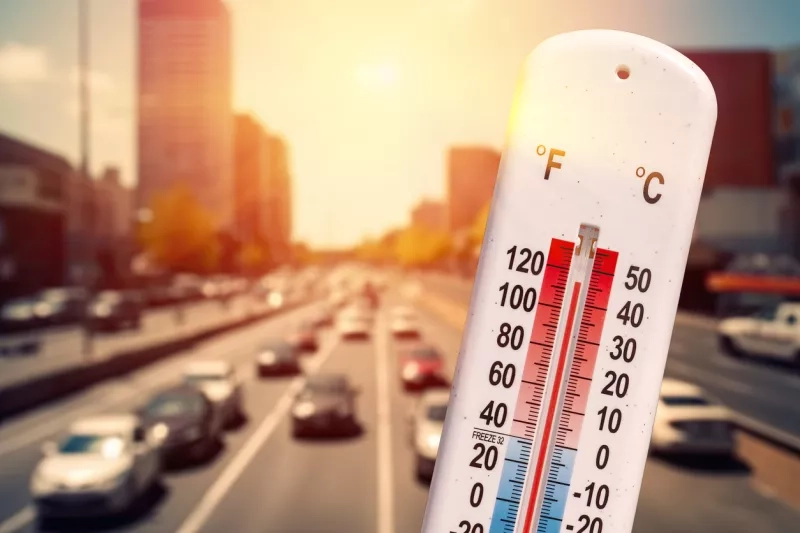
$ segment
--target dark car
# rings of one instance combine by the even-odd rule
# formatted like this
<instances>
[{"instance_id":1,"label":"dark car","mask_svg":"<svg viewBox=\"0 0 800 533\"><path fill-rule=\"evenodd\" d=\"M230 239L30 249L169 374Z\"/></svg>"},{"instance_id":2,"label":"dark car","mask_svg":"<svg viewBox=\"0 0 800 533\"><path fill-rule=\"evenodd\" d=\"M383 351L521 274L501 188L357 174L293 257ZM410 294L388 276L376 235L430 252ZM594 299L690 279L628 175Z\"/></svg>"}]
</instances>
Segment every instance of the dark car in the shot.
<instances>
[{"instance_id":1,"label":"dark car","mask_svg":"<svg viewBox=\"0 0 800 533\"><path fill-rule=\"evenodd\" d=\"M162 458L167 461L187 459L198 460L208 458L220 444L223 427L223 420L211 402L200 390L188 385L180 385L157 393L139 412L150 433L161 443Z\"/></svg>"},{"instance_id":2,"label":"dark car","mask_svg":"<svg viewBox=\"0 0 800 533\"><path fill-rule=\"evenodd\" d=\"M418 344L410 348L405 349L399 353L400 370L402 383L406 390L415 390L443 384L442 370L443 366L443 358L435 347L425 344Z\"/></svg>"},{"instance_id":3,"label":"dark car","mask_svg":"<svg viewBox=\"0 0 800 533\"><path fill-rule=\"evenodd\" d=\"M344 374L323 374L308 377L303 389L296 395L292 410L293 431L294 437L302 437L316 435L335 435L350 434L356 431L358 427L355 410L355 398L360 391L353 386Z\"/></svg>"},{"instance_id":4,"label":"dark car","mask_svg":"<svg viewBox=\"0 0 800 533\"><path fill-rule=\"evenodd\" d=\"M92 300L89 306L89 321L93 330L100 331L114 331L126 328L138 329L141 325L141 321L144 304L139 294L132 291L118 291L108 290L99 292Z\"/></svg>"},{"instance_id":5,"label":"dark car","mask_svg":"<svg viewBox=\"0 0 800 533\"><path fill-rule=\"evenodd\" d=\"M258 352L256 364L258 375L262 377L276 375L295 375L301 373L301 367L298 359L297 348L288 342L277 341L265 344Z\"/></svg>"},{"instance_id":6,"label":"dark car","mask_svg":"<svg viewBox=\"0 0 800 533\"><path fill-rule=\"evenodd\" d=\"M317 350L319 346L317 332L314 326L311 322L303 322L289 335L288 342L298 350L302 352L312 352Z\"/></svg>"}]
</instances>

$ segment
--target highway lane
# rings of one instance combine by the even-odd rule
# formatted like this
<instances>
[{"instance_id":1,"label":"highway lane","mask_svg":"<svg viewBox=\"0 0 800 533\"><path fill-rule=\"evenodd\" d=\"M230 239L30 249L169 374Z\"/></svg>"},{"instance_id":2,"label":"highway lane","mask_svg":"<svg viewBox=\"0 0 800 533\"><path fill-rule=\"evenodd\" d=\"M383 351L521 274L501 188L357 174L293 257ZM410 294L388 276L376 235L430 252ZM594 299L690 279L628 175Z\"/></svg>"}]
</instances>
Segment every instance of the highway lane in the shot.
<instances>
[{"instance_id":1,"label":"highway lane","mask_svg":"<svg viewBox=\"0 0 800 533\"><path fill-rule=\"evenodd\" d=\"M712 322L687 318L675 323L665 375L694 382L703 387L720 401L743 415L800 438L800 404L796 401L800 396L800 373L788 367L770 363L762 359L735 359L720 351ZM426 290L445 297L454 302L467 306L470 298L471 280L436 273L419 276Z\"/></svg>"},{"instance_id":2,"label":"highway lane","mask_svg":"<svg viewBox=\"0 0 800 533\"><path fill-rule=\"evenodd\" d=\"M165 476L164 492L143 520L119 526L123 529L159 531L175 531L176 523L165 529L164 523L170 516L179 521L180 510L192 505L205 485L219 473L219 469L229 457L228 451L239 446L289 385L286 380L264 383L255 383L253 362L258 346L269 339L279 338L312 312L313 305L277 316L201 344L194 349L148 367L127 377L104 383L84 393L10 421L0 429L0 533L15 531L33 531L31 509L29 505L28 482L31 472L41 456L40 448L43 441L62 432L74 419L97 413L129 411L146 401L150 393L177 381L184 366L190 359L223 358L233 362L244 381L245 405L250 419L245 426L227 436L224 450L213 464ZM307 365L314 365L319 356L313 356L303 362ZM101 522L102 530L108 525Z\"/></svg>"},{"instance_id":3,"label":"highway lane","mask_svg":"<svg viewBox=\"0 0 800 533\"><path fill-rule=\"evenodd\" d=\"M247 313L266 308L266 304L258 304L251 295L241 295L231 300L227 305L215 300L196 302L175 307L152 309L145 311L140 329L96 334L93 338L91 355L87 358L83 352L84 334L78 327L49 329L0 337L0 346L15 345L25 339L36 339L40 344L38 353L28 356L14 355L0 358L0 387L92 360L102 359L119 352L162 342L181 335L187 335L243 316Z\"/></svg>"},{"instance_id":4,"label":"highway lane","mask_svg":"<svg viewBox=\"0 0 800 533\"><path fill-rule=\"evenodd\" d=\"M651 457L647 462L634 525L634 533L662 533L695 532L743 533L757 531L761 533L778 533L796 529L800 513L772 497L756 484L745 465L723 461L672 460ZM447 353L456 354L460 346L461 332L443 323L441 319L431 312L421 311L427 334L436 340Z\"/></svg>"},{"instance_id":5,"label":"highway lane","mask_svg":"<svg viewBox=\"0 0 800 533\"><path fill-rule=\"evenodd\" d=\"M35 531L28 520L19 520L21 528L3 529L9 517L25 516L28 476L39 456L40 438L5 454L1 446L10 438L54 418L64 423L75 408L113 410L138 404L160 381L174 380L186 359L223 355L234 362L246 378L246 406L250 419L244 427L227 436L225 448L212 464L165 474L163 492L153 497L137 520L82 523L80 531L99 530L155 532L282 532L401 533L419 531L427 497L427 487L416 479L405 417L415 398L401 390L395 355L399 344L389 338L379 324L372 340L364 342L341 342L328 332L321 353L303 362L308 370L345 371L362 390L359 400L359 417L364 431L357 437L342 440L296 441L291 437L288 419L288 393L298 383L292 380L260 381L251 373L255 347L265 339L286 332L288 325L304 317L305 309L220 337L176 358L136 374L133 380L104 385L70 404L31 414L0 430L0 533ZM688 531L784 533L795 529L799 514L757 490L746 470L728 465L697 466L690 463L651 459L647 465L635 526L636 533L671 533ZM452 372L462 334L431 313L420 309L425 337L442 349ZM391 416L385 418L379 412L383 399L389 402ZM119 397L118 406L98 403L101 398ZM390 441L382 440L386 429L388 423ZM379 373L384 371L387 381L378 380ZM392 521L380 520L388 513Z\"/></svg>"}]
</instances>

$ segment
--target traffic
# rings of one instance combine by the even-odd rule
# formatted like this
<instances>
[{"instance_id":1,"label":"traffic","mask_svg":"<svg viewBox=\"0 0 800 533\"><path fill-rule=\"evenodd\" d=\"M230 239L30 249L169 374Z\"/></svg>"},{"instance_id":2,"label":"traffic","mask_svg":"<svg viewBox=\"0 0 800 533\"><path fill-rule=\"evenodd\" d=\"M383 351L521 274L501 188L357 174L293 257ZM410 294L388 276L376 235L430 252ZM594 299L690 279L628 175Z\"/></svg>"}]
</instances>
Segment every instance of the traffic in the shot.
<instances>
[{"instance_id":1,"label":"traffic","mask_svg":"<svg viewBox=\"0 0 800 533\"><path fill-rule=\"evenodd\" d=\"M308 304L223 335L160 362L12 420L0 429L0 533L47 531L141 531L164 532L266 531L419 532L449 400L449 386L462 334L407 291L418 282L405 274L356 269L343 281L332 275L325 291ZM737 466L732 413L711 393L685 379L664 380L635 530L653 532L683 530L747 532L758 517L760 532L789 531L798 513L774 497L759 492L748 474ZM713 501L740 501L736 520L723 507L706 505L685 496L700 489ZM708 457L713 467L694 469L691 463L699 456ZM380 529L389 509L391 529ZM379 406L386 400L390 408L384 417ZM388 429L388 445L377 436ZM677 517L672 510L678 504L685 511Z\"/></svg>"}]
</instances>

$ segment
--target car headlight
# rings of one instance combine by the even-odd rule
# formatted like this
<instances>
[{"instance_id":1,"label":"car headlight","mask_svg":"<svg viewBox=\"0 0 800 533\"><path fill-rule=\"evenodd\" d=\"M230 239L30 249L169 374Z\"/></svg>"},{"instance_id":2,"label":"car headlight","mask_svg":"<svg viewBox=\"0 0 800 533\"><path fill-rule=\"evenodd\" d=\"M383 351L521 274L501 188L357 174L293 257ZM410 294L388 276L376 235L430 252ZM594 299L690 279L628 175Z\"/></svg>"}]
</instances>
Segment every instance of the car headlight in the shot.
<instances>
[{"instance_id":1,"label":"car headlight","mask_svg":"<svg viewBox=\"0 0 800 533\"><path fill-rule=\"evenodd\" d=\"M33 494L40 494L52 491L55 487L55 483L50 479L43 475L40 470L36 470L33 475L31 480L30 489Z\"/></svg>"},{"instance_id":2,"label":"car headlight","mask_svg":"<svg viewBox=\"0 0 800 533\"><path fill-rule=\"evenodd\" d=\"M437 434L427 435L426 442L427 446L431 448L431 449L435 449L438 450L439 442L440 444L441 435Z\"/></svg>"},{"instance_id":3,"label":"car headlight","mask_svg":"<svg viewBox=\"0 0 800 533\"><path fill-rule=\"evenodd\" d=\"M153 439L158 443L163 442L167 437L169 433L169 429L167 425L163 423L157 423L151 430L151 434Z\"/></svg>"},{"instance_id":4,"label":"car headlight","mask_svg":"<svg viewBox=\"0 0 800 533\"><path fill-rule=\"evenodd\" d=\"M272 351L267 351L262 353L259 357L259 362L263 363L264 364L274 364L276 359L275 355Z\"/></svg>"},{"instance_id":5,"label":"car headlight","mask_svg":"<svg viewBox=\"0 0 800 533\"><path fill-rule=\"evenodd\" d=\"M405 379L412 379L416 377L420 374L420 370L418 364L408 364L403 369L402 374Z\"/></svg>"},{"instance_id":6,"label":"car headlight","mask_svg":"<svg viewBox=\"0 0 800 533\"><path fill-rule=\"evenodd\" d=\"M93 306L92 311L95 316L102 317L108 317L111 313L111 307L106 304L101 304Z\"/></svg>"},{"instance_id":7,"label":"car headlight","mask_svg":"<svg viewBox=\"0 0 800 533\"><path fill-rule=\"evenodd\" d=\"M293 414L298 418L307 418L313 415L316 411L314 404L307 402L296 405L293 410Z\"/></svg>"}]
</instances>

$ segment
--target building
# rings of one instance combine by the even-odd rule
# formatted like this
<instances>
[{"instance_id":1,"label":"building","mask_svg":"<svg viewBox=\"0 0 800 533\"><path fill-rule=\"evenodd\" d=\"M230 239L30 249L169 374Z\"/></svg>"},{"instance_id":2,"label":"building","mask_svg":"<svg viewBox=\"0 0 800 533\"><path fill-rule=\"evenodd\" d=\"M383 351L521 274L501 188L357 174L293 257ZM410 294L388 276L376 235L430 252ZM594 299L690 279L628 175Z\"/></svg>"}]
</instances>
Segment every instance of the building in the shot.
<instances>
[{"instance_id":1,"label":"building","mask_svg":"<svg viewBox=\"0 0 800 533\"><path fill-rule=\"evenodd\" d=\"M265 206L267 202L267 191L269 174L268 137L264 127L255 119L247 115L237 115L235 119L234 162L234 201L235 209L234 219L236 236L244 242L260 242L268 236L269 216Z\"/></svg>"},{"instance_id":2,"label":"building","mask_svg":"<svg viewBox=\"0 0 800 533\"><path fill-rule=\"evenodd\" d=\"M780 185L788 191L789 205L784 214L784 223L790 230L789 240L790 244L788 252L800 259L800 47L795 49L782 51L775 55L775 136L778 180Z\"/></svg>"},{"instance_id":3,"label":"building","mask_svg":"<svg viewBox=\"0 0 800 533\"><path fill-rule=\"evenodd\" d=\"M448 154L447 169L448 229L452 232L458 232L469 228L482 208L491 201L501 158L500 153L489 147L472 146L474 147L452 147Z\"/></svg>"},{"instance_id":4,"label":"building","mask_svg":"<svg viewBox=\"0 0 800 533\"><path fill-rule=\"evenodd\" d=\"M67 183L74 170L66 159L58 155L5 135L0 134L0 300L23 294L30 293L43 287L63 285L67 271L66 222Z\"/></svg>"},{"instance_id":5,"label":"building","mask_svg":"<svg viewBox=\"0 0 800 533\"><path fill-rule=\"evenodd\" d=\"M448 227L448 213L447 206L443 201L423 200L412 210L411 217L412 225L418 226L437 231L445 231Z\"/></svg>"},{"instance_id":6,"label":"building","mask_svg":"<svg viewBox=\"0 0 800 533\"><path fill-rule=\"evenodd\" d=\"M282 137L272 134L268 134L267 141L268 167L266 197L263 205L266 217L267 239L268 247L271 259L278 264L284 264L291 260L292 246L292 221L293 213L292 208L293 194L288 147Z\"/></svg>"},{"instance_id":7,"label":"building","mask_svg":"<svg viewBox=\"0 0 800 533\"><path fill-rule=\"evenodd\" d=\"M704 187L707 192L719 186L756 187L771 187L776 184L772 129L773 106L772 85L772 55L766 51L701 51L683 50L682 52L693 61L706 73L715 89L718 107L718 117L706 174Z\"/></svg>"},{"instance_id":8,"label":"building","mask_svg":"<svg viewBox=\"0 0 800 533\"><path fill-rule=\"evenodd\" d=\"M138 168L139 172L137 209L148 209L155 194L179 182L187 183L200 202L216 216L222 228L229 228L232 222L233 198L232 162L233 122L232 116L230 30L229 12L221 0L138 0L139 37L138 72L139 87L138 110Z\"/></svg>"}]
</instances>

